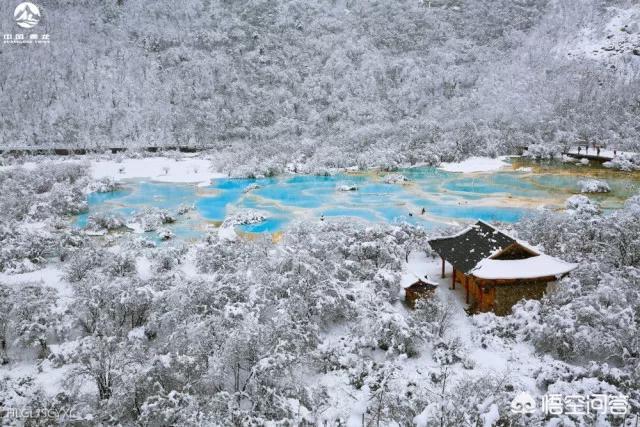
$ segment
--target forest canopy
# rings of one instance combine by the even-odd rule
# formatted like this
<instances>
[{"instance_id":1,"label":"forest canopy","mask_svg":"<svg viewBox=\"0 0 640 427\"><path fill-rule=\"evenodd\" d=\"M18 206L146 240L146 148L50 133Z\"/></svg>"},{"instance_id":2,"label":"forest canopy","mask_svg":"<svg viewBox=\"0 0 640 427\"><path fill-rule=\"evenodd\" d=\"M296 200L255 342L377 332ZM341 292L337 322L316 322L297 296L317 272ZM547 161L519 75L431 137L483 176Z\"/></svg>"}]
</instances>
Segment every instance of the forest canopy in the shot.
<instances>
[{"instance_id":1,"label":"forest canopy","mask_svg":"<svg viewBox=\"0 0 640 427\"><path fill-rule=\"evenodd\" d=\"M119 147L192 145L242 152L245 160L258 153L261 159L282 155L356 164L370 161L411 163L456 160L472 154L496 155L515 152L532 143L555 145L591 140L628 149L637 148L640 122L639 30L632 25L640 14L631 0L596 1L551 0L485 1L438 0L358 1L341 0L309 2L294 0L223 1L201 0L144 2L137 0L77 1L41 0L42 21L37 31L50 33L51 41L48 45L2 45L0 142L5 146ZM4 11L3 29L17 29L9 12Z\"/></svg>"}]
</instances>

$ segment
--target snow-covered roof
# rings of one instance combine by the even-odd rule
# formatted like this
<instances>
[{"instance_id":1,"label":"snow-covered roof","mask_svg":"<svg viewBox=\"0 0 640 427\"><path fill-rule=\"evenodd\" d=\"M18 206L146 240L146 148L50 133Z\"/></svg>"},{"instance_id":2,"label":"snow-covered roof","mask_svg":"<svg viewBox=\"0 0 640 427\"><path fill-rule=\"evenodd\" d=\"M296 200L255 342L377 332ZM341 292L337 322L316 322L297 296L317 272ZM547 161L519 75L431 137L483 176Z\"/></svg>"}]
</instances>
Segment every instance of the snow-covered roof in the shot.
<instances>
[{"instance_id":1,"label":"snow-covered roof","mask_svg":"<svg viewBox=\"0 0 640 427\"><path fill-rule=\"evenodd\" d=\"M526 259L506 260L493 259L489 258L480 261L470 273L477 278L493 280L500 279L531 279L556 276L561 276L571 271L576 268L576 264L568 263L548 255L540 254Z\"/></svg>"},{"instance_id":2,"label":"snow-covered roof","mask_svg":"<svg viewBox=\"0 0 640 427\"><path fill-rule=\"evenodd\" d=\"M438 284L430 280L427 273L429 272L429 263L425 253L420 251L414 251L409 254L407 265L406 263L400 282L402 288L407 288L419 281L434 286Z\"/></svg>"},{"instance_id":3,"label":"snow-covered roof","mask_svg":"<svg viewBox=\"0 0 640 427\"><path fill-rule=\"evenodd\" d=\"M455 267L457 271L468 272L476 266L478 262L515 243L516 240L492 226L482 221L478 221L477 223L464 229L462 232L450 236L429 240L430 246L440 255Z\"/></svg>"},{"instance_id":4,"label":"snow-covered roof","mask_svg":"<svg viewBox=\"0 0 640 427\"><path fill-rule=\"evenodd\" d=\"M428 279L427 275L420 275L413 273L409 272L403 274L401 278L401 287L406 288L411 286L419 281L430 285L437 286L436 283Z\"/></svg>"},{"instance_id":5,"label":"snow-covered roof","mask_svg":"<svg viewBox=\"0 0 640 427\"><path fill-rule=\"evenodd\" d=\"M577 266L541 253L538 249L499 230L486 222L478 221L477 223L454 235L429 241L431 247L458 270L481 279L493 280L504 279L530 279L565 275ZM515 245L519 246L531 255L523 259L499 259L505 250Z\"/></svg>"}]
</instances>

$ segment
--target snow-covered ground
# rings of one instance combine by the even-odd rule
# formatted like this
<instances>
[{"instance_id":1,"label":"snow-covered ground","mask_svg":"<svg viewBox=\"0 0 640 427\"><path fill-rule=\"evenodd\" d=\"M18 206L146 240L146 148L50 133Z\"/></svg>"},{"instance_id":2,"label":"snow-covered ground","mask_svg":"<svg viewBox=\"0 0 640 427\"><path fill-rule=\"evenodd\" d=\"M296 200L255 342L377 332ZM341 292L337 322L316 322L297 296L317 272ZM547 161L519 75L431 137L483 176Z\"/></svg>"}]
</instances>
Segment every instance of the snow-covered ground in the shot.
<instances>
[{"instance_id":1,"label":"snow-covered ground","mask_svg":"<svg viewBox=\"0 0 640 427\"><path fill-rule=\"evenodd\" d=\"M97 179L107 177L115 179L129 179L133 178L146 179L162 182L187 183L196 183L204 185L208 185L212 179L224 177L226 175L209 170L211 165L209 160L201 158L189 158L175 159L164 157L152 157L137 159L126 159L121 161L101 160L92 162L91 167L92 176Z\"/></svg>"},{"instance_id":2,"label":"snow-covered ground","mask_svg":"<svg viewBox=\"0 0 640 427\"><path fill-rule=\"evenodd\" d=\"M73 300L73 291L70 285L63 279L63 273L57 265L49 265L41 269L23 274L9 274L0 272L0 283L14 288L18 288L28 285L33 285L54 288L57 292L57 298L52 313L56 315L63 315ZM52 397L64 390L64 380L68 378L71 366L65 366L58 368L54 367L49 361L45 361L38 366L30 361L13 363L4 368L0 365L0 381L6 379L33 378L36 385L42 389L47 396ZM55 352L61 345L53 344L49 347Z\"/></svg>"},{"instance_id":3,"label":"snow-covered ground","mask_svg":"<svg viewBox=\"0 0 640 427\"><path fill-rule=\"evenodd\" d=\"M4 378L11 392L10 403L19 406L36 400L19 398L22 382L31 381L49 397L64 391L70 377L84 390L71 396L82 401L96 395L95 377L77 377L84 358L105 355L89 345L107 345L89 320L97 319L95 325L107 324L121 341L123 358L141 343L148 342L141 359L129 360L139 364L134 375L145 375L148 360L168 360L162 375L191 369L170 361L172 352L193 359L180 337L197 331L198 335L189 342L196 345L216 327L224 332L220 347L235 345L242 336L251 338L231 353L211 353L207 363L219 361L221 379L209 384L230 384L225 369L244 363L243 372L260 372L261 379L271 384L278 371L293 367L277 384L287 390L290 373L304 393L323 395L320 403L301 395L287 394L288 416L298 424L302 419L356 426L375 423L377 406L388 408L381 425L404 416L400 425L433 425L445 402L472 414L479 424L490 426L510 416L509 403L516 393L525 392L537 398L553 390L571 395L583 382L553 378L548 389L544 375L553 375L554 363L563 363L562 369L581 369L575 360L559 358L526 334L543 329L538 310L526 311L519 304L513 315L499 318L490 313L468 316L463 286L451 290L451 267L447 265L445 278L440 277L441 262L424 254L430 232L403 225L360 227L328 220L318 224L292 225L277 243L271 239L219 239L213 234L191 246L174 243L152 248L136 237L113 235L82 242L70 231L56 242L68 250L33 265L42 269L20 274L0 273L0 283L12 296L25 285L46 286L56 289L47 296L43 318L51 317L49 356L28 356L36 346L12 340L12 352L0 369L0 396ZM571 217L553 230L554 235L575 225L580 237L598 209L589 209L589 198L578 194L570 199ZM411 310L403 303L403 286L423 277L439 285L426 306ZM508 261L510 271L557 267L560 274L573 264L552 264L547 257ZM235 212L224 220L230 233L233 225L261 222L269 213L251 209ZM282 335L282 342L307 348L281 351L280 341L263 340L253 336L254 330L266 335L295 331L296 336ZM210 309L209 322L198 331L199 319L184 320L199 307ZM487 379L502 381L499 389L468 391ZM163 212L150 212L143 224L154 222L152 229L166 222ZM483 263L485 277L496 277L496 269L505 274L503 266ZM127 390L130 371L123 370L114 391ZM532 240L515 227L513 233L533 242L546 242L545 252L556 239ZM55 223L41 220L28 226L34 233ZM314 311L315 319L299 332L288 326L303 324ZM622 230L635 230L631 208ZM441 312L449 316L445 333L439 333ZM262 318L278 320L271 329L262 329ZM114 162L101 177L110 177L120 163ZM597 384L588 390L617 392L616 387L602 388ZM75 181L78 190L86 184L84 172ZM412 392L430 394L405 402ZM527 301L527 306L540 308L545 302ZM565 237L560 241L570 248L576 245ZM567 282L557 286L556 292L568 290ZM118 312L120 324L107 323ZM578 380L595 383L595 374ZM111 401L128 402L119 393ZM450 378L441 388L442 371ZM397 411L396 401L403 401L402 414ZM169 323L159 329L154 319ZM251 398L260 398L260 388L256 388ZM154 401L157 392L151 389L149 403ZM26 182L31 174L15 174ZM380 383L390 391L379 395ZM14 310L12 319L20 319L22 313ZM233 359L242 351L249 350L240 360ZM209 385L200 399L209 399ZM168 336L179 326L184 332ZM380 403L387 395L397 400ZM89 406L82 414L98 411ZM217 347L207 347L206 352L217 352ZM618 223L626 217L621 213L615 219ZM610 239L597 252L607 250ZM85 329L77 327L79 321L89 326ZM531 226L527 230L540 230L545 227ZM310 308L298 311L303 302ZM563 259L576 260L563 252ZM31 242L33 233L22 240Z\"/></svg>"},{"instance_id":4,"label":"snow-covered ground","mask_svg":"<svg viewBox=\"0 0 640 427\"><path fill-rule=\"evenodd\" d=\"M524 343L505 343L498 340L488 345L481 341L473 317L467 316L463 286L457 286L455 290L451 290L451 267L447 265L446 278L441 278L441 266L440 259L428 257L423 252L412 252L404 267L403 282L417 276L428 276L429 280L439 285L434 297L451 306L453 315L447 340L459 340L472 366L459 363L451 364L447 368L451 379L489 377L500 378L508 378L518 391L526 392L534 396L539 395L534 378L534 373L544 362L543 358L536 355L532 345ZM363 414L372 406L372 398L366 389L354 390L347 378L339 373L328 373L318 377L317 381L331 390L331 407L322 415L325 420L335 420L340 414L349 413L346 425L350 427L361 427ZM433 352L430 347L432 343L425 343L418 357L404 359L394 377L395 382L401 384L428 384L434 372L438 372L443 367L434 358ZM414 417L414 425L423 426L431 425L424 421L427 412L434 409L428 406L424 413ZM325 337L325 342L338 343L343 338L339 329ZM511 410L507 407L497 406L493 408L487 405L486 416L496 411L501 414ZM403 316L409 317L412 311L400 302L394 306ZM380 360L385 359L381 353ZM489 423L484 425L490 426L495 424Z\"/></svg>"},{"instance_id":5,"label":"snow-covered ground","mask_svg":"<svg viewBox=\"0 0 640 427\"><path fill-rule=\"evenodd\" d=\"M467 315L464 309L466 308L464 288L458 284L455 290L451 289L451 265L445 264L445 277L441 278L441 260L437 258L426 257L423 253L412 252L406 269L427 275L429 279L439 285L436 296L444 301L451 302L455 307L454 326L453 331L454 335L462 339L468 347L479 367L489 369L495 372L508 367L513 370L515 366L511 366L516 360L524 359L529 362L537 360L532 347L519 345L514 348L505 348L501 350L482 348L473 338L474 324L471 317ZM525 363L516 365L520 365L521 380L527 382L527 373L533 368Z\"/></svg>"},{"instance_id":6,"label":"snow-covered ground","mask_svg":"<svg viewBox=\"0 0 640 427\"><path fill-rule=\"evenodd\" d=\"M431 260L418 253L414 252L410 254L408 261L403 268L403 273L400 284L403 289L413 284L419 279L423 279L425 278L431 280L431 276L434 276Z\"/></svg>"},{"instance_id":7,"label":"snow-covered ground","mask_svg":"<svg viewBox=\"0 0 640 427\"><path fill-rule=\"evenodd\" d=\"M453 305L453 316L449 339L459 339L466 350L469 359L474 365L472 371L459 364L451 365L452 376L456 377L479 376L488 375L496 378L509 377L513 385L521 392L526 392L534 396L541 394L536 386L534 372L544 364L544 358L536 354L535 350L531 344L522 342L508 343L501 340L496 340L487 345L481 338L477 325L478 319L466 313L465 292L463 286L458 285L455 290L451 289L451 266L447 264L445 270L445 277L441 279L441 259L427 257L422 253L412 253L409 260L408 269L426 274L430 280L439 284L436 296L444 302ZM419 359L412 363L415 367L415 372L407 372L410 376L420 372L427 366L437 368L437 363L431 359L433 355L425 353ZM499 413L504 414L510 408L498 407Z\"/></svg>"},{"instance_id":8,"label":"snow-covered ground","mask_svg":"<svg viewBox=\"0 0 640 427\"><path fill-rule=\"evenodd\" d=\"M61 298L69 298L74 294L71 288L62 278L62 272L56 265L49 265L46 267L38 270L20 274L11 274L0 272L0 283L18 287L27 284L40 284L44 286L50 287L55 289Z\"/></svg>"},{"instance_id":9,"label":"snow-covered ground","mask_svg":"<svg viewBox=\"0 0 640 427\"><path fill-rule=\"evenodd\" d=\"M225 174L211 170L211 161L205 157L185 156L179 158L161 157L128 158L120 160L108 160L97 158L89 160L92 177L96 179L109 178L116 180L133 179L146 179L159 182L186 183L196 183L200 185L208 185L212 179L225 178ZM43 164L41 162L29 161L20 165L29 170L35 170ZM54 163L77 162L79 160L59 160ZM0 170L5 170L14 166L3 166Z\"/></svg>"},{"instance_id":10,"label":"snow-covered ground","mask_svg":"<svg viewBox=\"0 0 640 427\"><path fill-rule=\"evenodd\" d=\"M505 161L511 157L509 156L501 156L496 158L482 157L472 157L460 162L444 162L440 164L439 169L450 172L472 173L475 172L488 172L498 170L510 165Z\"/></svg>"},{"instance_id":11,"label":"snow-covered ground","mask_svg":"<svg viewBox=\"0 0 640 427\"><path fill-rule=\"evenodd\" d=\"M608 61L616 58L631 57L635 56L640 61L640 8L637 4L633 7L622 9L612 7L608 9L608 20L604 22L600 28L596 26L585 28L576 34L573 38L569 38L557 48L559 53L566 53L569 57L588 58L593 60Z\"/></svg>"}]
</instances>

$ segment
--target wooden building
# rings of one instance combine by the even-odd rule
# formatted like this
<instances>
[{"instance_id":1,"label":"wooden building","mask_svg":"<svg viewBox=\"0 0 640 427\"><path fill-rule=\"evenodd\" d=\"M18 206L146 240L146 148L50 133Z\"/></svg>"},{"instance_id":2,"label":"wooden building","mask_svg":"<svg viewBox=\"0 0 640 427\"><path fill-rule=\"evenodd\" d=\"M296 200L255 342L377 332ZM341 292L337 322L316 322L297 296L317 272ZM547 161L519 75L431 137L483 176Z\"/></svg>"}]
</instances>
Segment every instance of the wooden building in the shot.
<instances>
[{"instance_id":1,"label":"wooden building","mask_svg":"<svg viewBox=\"0 0 640 427\"><path fill-rule=\"evenodd\" d=\"M555 281L571 271L577 266L541 253L524 242L517 240L481 220L457 234L428 241L430 245L442 258L442 277L445 278L445 262L452 265L452 286L454 290L457 282L465 288L466 301L473 311L492 311L499 315L509 314L513 305L522 299L540 299L546 291L548 283Z\"/></svg>"},{"instance_id":2,"label":"wooden building","mask_svg":"<svg viewBox=\"0 0 640 427\"><path fill-rule=\"evenodd\" d=\"M433 296L438 286L437 284L429 280L427 276L419 276L410 274L404 276L402 286L404 288L405 296L405 301L410 308L415 308L415 304L418 299L429 298Z\"/></svg>"}]
</instances>

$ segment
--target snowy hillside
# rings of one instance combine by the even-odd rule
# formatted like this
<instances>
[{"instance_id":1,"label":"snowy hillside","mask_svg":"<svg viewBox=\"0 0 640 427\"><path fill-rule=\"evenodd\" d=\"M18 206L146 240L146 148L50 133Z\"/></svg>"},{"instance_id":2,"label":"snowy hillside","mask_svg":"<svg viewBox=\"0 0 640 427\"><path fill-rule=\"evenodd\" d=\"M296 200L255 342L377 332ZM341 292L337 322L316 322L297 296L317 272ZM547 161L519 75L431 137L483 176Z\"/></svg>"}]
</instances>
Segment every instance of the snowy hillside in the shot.
<instances>
[{"instance_id":1,"label":"snowy hillside","mask_svg":"<svg viewBox=\"0 0 640 427\"><path fill-rule=\"evenodd\" d=\"M601 20L605 21L599 26L581 30L574 39L569 39L569 44L565 47L567 54L578 58L583 57L614 64L618 62L640 61L640 6L636 5L627 9L608 8ZM637 56L631 59L630 56Z\"/></svg>"},{"instance_id":2,"label":"snowy hillside","mask_svg":"<svg viewBox=\"0 0 640 427\"><path fill-rule=\"evenodd\" d=\"M309 4L293 0L249 1L189 0L178 4L170 1L108 0L95 7L93 3L48 1L38 30L50 33L51 43L31 49L5 43L2 52L4 74L0 76L1 114L0 140L3 147L90 147L183 146L208 147L217 152L217 169L228 173L281 172L289 165L311 172L330 167L382 166L457 161L474 155L491 156L514 154L537 142L555 147L591 139L637 152L639 127L637 97L640 92L637 19L638 2L618 0L606 4L598 0L493 1L428 1L404 0L393 2L320 1ZM13 25L7 13L5 27Z\"/></svg>"}]
</instances>

